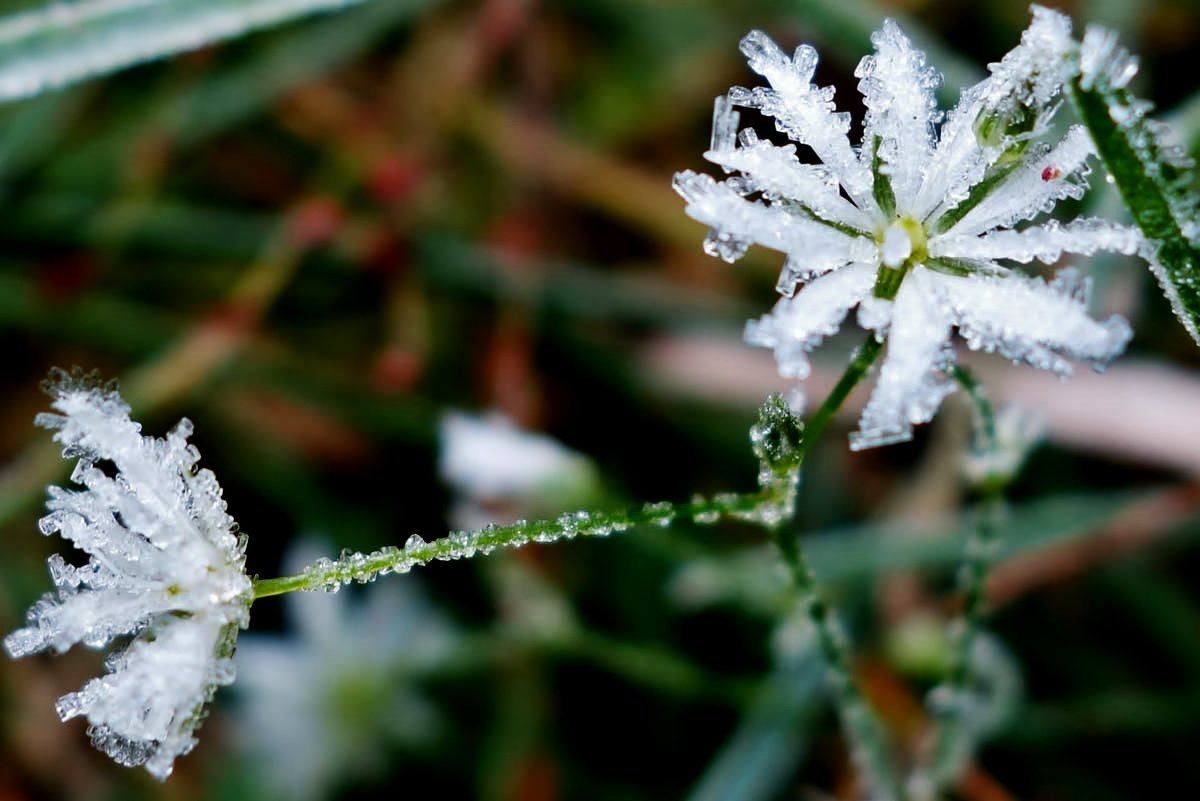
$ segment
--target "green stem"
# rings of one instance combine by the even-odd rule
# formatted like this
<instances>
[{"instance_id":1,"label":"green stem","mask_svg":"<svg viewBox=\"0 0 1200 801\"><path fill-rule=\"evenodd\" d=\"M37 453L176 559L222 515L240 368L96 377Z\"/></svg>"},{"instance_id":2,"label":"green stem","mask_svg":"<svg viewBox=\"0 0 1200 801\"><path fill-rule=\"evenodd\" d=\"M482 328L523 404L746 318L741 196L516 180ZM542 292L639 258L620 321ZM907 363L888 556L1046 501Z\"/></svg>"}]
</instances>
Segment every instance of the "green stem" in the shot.
<instances>
[{"instance_id":1,"label":"green stem","mask_svg":"<svg viewBox=\"0 0 1200 801\"><path fill-rule=\"evenodd\" d=\"M893 801L902 797L899 782L891 765L882 724L869 706L854 674L850 654L850 642L838 618L821 596L814 574L796 536L780 527L773 527L771 531L774 541L790 571L799 600L816 632L818 644L827 667L834 694L835 705L850 745L852 759L869 786L872 798Z\"/></svg>"},{"instance_id":2,"label":"green stem","mask_svg":"<svg viewBox=\"0 0 1200 801\"><path fill-rule=\"evenodd\" d=\"M882 352L884 344L871 333L857 351L851 363L844 372L831 392L804 426L804 437L800 447L801 457L807 454L833 418L855 386L861 381Z\"/></svg>"},{"instance_id":3,"label":"green stem","mask_svg":"<svg viewBox=\"0 0 1200 801\"><path fill-rule=\"evenodd\" d=\"M976 522L967 539L959 581L963 599L963 611L956 625L957 635L950 669L945 680L932 694L941 715L927 781L935 796L942 789L956 781L975 748L982 733L973 729L969 710L972 675L973 656L985 613L986 581L992 558L998 544L998 519L1003 507L1005 490L1012 477L1008 475L987 480L981 487ZM979 382L967 368L956 365L950 373L968 395L974 410L974 450L991 451L998 447L994 408Z\"/></svg>"},{"instance_id":4,"label":"green stem","mask_svg":"<svg viewBox=\"0 0 1200 801\"><path fill-rule=\"evenodd\" d=\"M869 785L874 798L890 800L901 798L900 786L890 763L882 725L870 708L853 673L849 640L838 618L823 599L806 556L795 533L784 528L779 522L768 527L774 542L790 572L798 598L815 630L822 655L827 664L834 691L835 704L849 743L854 761ZM798 451L797 468L853 389L863 378L882 351L882 343L873 335L869 335L829 395L804 427L803 438Z\"/></svg>"},{"instance_id":5,"label":"green stem","mask_svg":"<svg viewBox=\"0 0 1200 801\"><path fill-rule=\"evenodd\" d=\"M352 581L367 583L381 575L404 573L433 561L450 561L489 553L495 549L516 548L532 542L545 543L582 537L601 537L643 525L666 526L684 517L699 523L714 523L724 519L758 520L765 512L792 501L785 487L773 484L758 491L743 494L725 493L709 497L697 497L685 504L649 503L633 509L608 512L577 512L562 515L552 520L522 521L502 526L489 526L475 532L455 532L429 543L414 534L403 547L388 546L367 554L344 552L338 560L323 558L293 576L254 580L255 600L296 591L333 590Z\"/></svg>"},{"instance_id":6,"label":"green stem","mask_svg":"<svg viewBox=\"0 0 1200 801\"><path fill-rule=\"evenodd\" d=\"M974 409L974 437L973 448L990 451L997 447L996 418L994 409L981 384L968 367L955 364L950 371L950 375L968 395Z\"/></svg>"},{"instance_id":7,"label":"green stem","mask_svg":"<svg viewBox=\"0 0 1200 801\"><path fill-rule=\"evenodd\" d=\"M826 399L802 429L777 395L767 400L751 436L761 463L758 491L743 494L725 493L677 504L662 502L616 512L578 512L565 514L553 520L526 521L469 532L456 532L429 543L414 534L403 548L391 546L369 553L343 553L339 560L321 559L294 576L254 580L255 600L294 591L334 590L351 581L364 583L390 573L404 573L435 560L446 561L486 554L496 549L584 537L604 536L642 525L668 526L680 518L708 524L729 518L757 523L768 529L792 575L799 599L814 626L834 684L836 704L856 761L876 797L888 801L900 799L899 786L888 759L882 726L870 709L852 673L849 642L839 621L820 596L813 574L797 538L781 525L792 518L801 463L847 398L882 353L883 344L870 334Z\"/></svg>"}]
</instances>

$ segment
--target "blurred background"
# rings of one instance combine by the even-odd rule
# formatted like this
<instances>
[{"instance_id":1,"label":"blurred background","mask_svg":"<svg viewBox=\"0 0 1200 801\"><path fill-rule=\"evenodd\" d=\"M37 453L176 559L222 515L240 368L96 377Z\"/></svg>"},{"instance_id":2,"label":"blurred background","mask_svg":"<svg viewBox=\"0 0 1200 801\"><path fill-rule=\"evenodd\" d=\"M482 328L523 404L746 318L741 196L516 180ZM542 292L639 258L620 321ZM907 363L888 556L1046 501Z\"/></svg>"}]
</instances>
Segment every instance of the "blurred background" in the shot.
<instances>
[{"instance_id":1,"label":"blurred background","mask_svg":"<svg viewBox=\"0 0 1200 801\"><path fill-rule=\"evenodd\" d=\"M439 537L460 497L438 476L439 424L447 411L495 412L592 460L581 486L482 501L485 518L554 513L575 502L607 506L753 487L755 466L745 433L764 395L787 388L766 352L739 344L743 321L770 308L781 256L757 249L733 268L702 254L703 227L687 219L669 184L675 170L705 168L712 99L732 84L756 85L736 46L746 31L762 27L786 48L813 42L842 109L861 114L853 70L884 16L896 16L945 76L944 107L1015 43L1029 16L1022 2L820 0L374 0L0 108L0 346L2 350L0 626L11 631L49 583L43 560L61 545L36 533L46 483L65 481L70 468L31 419L48 401L36 388L52 366L80 366L117 379L147 431L160 435L183 415L249 541L249 572L277 576L299 557ZM754 528L680 526L442 565L334 595L256 603L239 684L221 691L196 748L163 786L92 751L81 723L59 724L52 701L101 669L96 653L0 662L0 799L476 798L497 801L576 799L779 799L851 797L851 770L802 631L788 622L785 586ZM1174 319L1145 267L1123 259L1095 259L1096 309L1128 315L1137 333L1129 354L1102 377L1085 370L1068 383L987 358L971 359L994 396L1043 411L1049 431L1017 485L1005 526L1011 543L989 586L994 628L1019 679L1004 700L1003 722L958 789L972 801L1183 798L1200 785L1200 537L1200 351ZM953 570L971 502L957 477L970 419L959 397L910 444L851 455L844 444L854 407L810 459L796 523L856 636L859 671L904 750L916 751L928 722L919 700L946 663L942 622L954 615ZM1143 61L1136 91L1153 100L1194 154L1200 145L1200 12L1190 0L1079 0L1062 10L1114 28ZM851 329L818 352L809 397L822 398L860 334ZM1101 180L1086 211L1120 217ZM36 4L4 1L4 13Z\"/></svg>"}]
</instances>

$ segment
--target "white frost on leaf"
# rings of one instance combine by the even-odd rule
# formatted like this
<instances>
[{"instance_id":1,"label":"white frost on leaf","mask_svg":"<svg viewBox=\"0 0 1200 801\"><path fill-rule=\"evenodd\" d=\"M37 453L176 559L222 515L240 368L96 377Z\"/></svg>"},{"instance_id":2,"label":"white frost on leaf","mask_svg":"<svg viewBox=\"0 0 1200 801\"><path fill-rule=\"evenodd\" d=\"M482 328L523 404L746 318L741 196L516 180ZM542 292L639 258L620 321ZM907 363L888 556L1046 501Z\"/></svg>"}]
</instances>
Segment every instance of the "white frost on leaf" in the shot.
<instances>
[{"instance_id":1,"label":"white frost on leaf","mask_svg":"<svg viewBox=\"0 0 1200 801\"><path fill-rule=\"evenodd\" d=\"M450 514L452 526L466 530L478 529L490 523L508 522L520 517L546 514L586 503L598 488L598 478L592 461L550 437L522 430L500 413L477 416L457 412L444 415L440 425L441 448L439 470L441 477L460 496Z\"/></svg>"},{"instance_id":2,"label":"white frost on leaf","mask_svg":"<svg viewBox=\"0 0 1200 801\"><path fill-rule=\"evenodd\" d=\"M142 765L159 780L170 775L175 758L192 750L195 732L217 687L233 682L232 654L238 630L247 626L253 589L244 571L244 541L239 539L212 472L195 468L200 454L187 440L192 425L184 419L163 439L143 436L116 390L91 378L57 371L47 385L56 414L39 414L37 424L53 430L65 456L79 458L71 479L83 489L50 488L49 512L38 524L44 534L58 533L90 557L84 566L70 565L58 554L49 558L49 569L58 592L45 595L28 613L28 625L5 638L5 647L14 658L45 650L61 653L79 642L98 649L123 636L133 636L128 646L108 657L105 675L60 698L56 708L62 720L86 716L93 743L121 765Z\"/></svg>"},{"instance_id":3,"label":"white frost on leaf","mask_svg":"<svg viewBox=\"0 0 1200 801\"><path fill-rule=\"evenodd\" d=\"M188 51L301 16L345 8L363 0L71 0L46 0L40 7L0 18L0 102L30 97L83 80L176 53Z\"/></svg>"},{"instance_id":4,"label":"white frost on leaf","mask_svg":"<svg viewBox=\"0 0 1200 801\"><path fill-rule=\"evenodd\" d=\"M955 358L951 335L956 329L969 347L1066 374L1073 358L1102 366L1122 351L1131 334L1122 320L1094 321L1086 312L1087 285L1068 270L1049 283L1015 272L1015 263L1056 263L1064 254L1146 253L1145 241L1135 229L1096 219L1029 224L1064 199L1083 197L1094 146L1084 127L1073 125L1057 143L1048 143L1065 84L1077 69L1070 22L1063 14L1037 6L1019 45L991 67L989 77L962 92L958 105L943 118L933 96L941 78L895 22L889 20L871 38L876 52L863 59L856 72L867 109L862 143L856 148L848 142L849 115L835 111L832 89L812 82L818 55L804 45L790 58L762 32L751 32L741 44L752 68L766 78L771 88L735 88L716 102L712 146L705 156L729 174L722 182L690 171L676 175L675 187L687 202L686 213L711 227L705 250L733 262L755 243L786 254L777 290L784 296L772 312L746 326L746 341L773 349L781 374L802 380L809 372L808 352L837 329L856 304L859 323L888 343L879 379L851 445L858 449L909 439L914 425L927 422L953 386L946 373ZM760 141L751 129L738 132L738 106L761 110L796 144L780 145ZM805 145L817 154L820 164L800 163L795 145Z\"/></svg>"}]
</instances>

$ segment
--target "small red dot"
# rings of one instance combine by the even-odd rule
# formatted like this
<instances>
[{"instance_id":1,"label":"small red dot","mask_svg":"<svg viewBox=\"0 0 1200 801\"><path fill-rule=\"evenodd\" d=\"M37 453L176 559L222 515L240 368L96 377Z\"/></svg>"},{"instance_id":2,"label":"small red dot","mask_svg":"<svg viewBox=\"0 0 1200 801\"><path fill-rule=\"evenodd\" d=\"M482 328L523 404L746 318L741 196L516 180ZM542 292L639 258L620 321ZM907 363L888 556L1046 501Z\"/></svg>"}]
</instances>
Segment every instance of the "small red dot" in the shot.
<instances>
[{"instance_id":1,"label":"small red dot","mask_svg":"<svg viewBox=\"0 0 1200 801\"><path fill-rule=\"evenodd\" d=\"M1046 182L1054 180L1061 177L1062 173L1060 169L1054 166L1046 166L1041 173L1041 179Z\"/></svg>"}]
</instances>

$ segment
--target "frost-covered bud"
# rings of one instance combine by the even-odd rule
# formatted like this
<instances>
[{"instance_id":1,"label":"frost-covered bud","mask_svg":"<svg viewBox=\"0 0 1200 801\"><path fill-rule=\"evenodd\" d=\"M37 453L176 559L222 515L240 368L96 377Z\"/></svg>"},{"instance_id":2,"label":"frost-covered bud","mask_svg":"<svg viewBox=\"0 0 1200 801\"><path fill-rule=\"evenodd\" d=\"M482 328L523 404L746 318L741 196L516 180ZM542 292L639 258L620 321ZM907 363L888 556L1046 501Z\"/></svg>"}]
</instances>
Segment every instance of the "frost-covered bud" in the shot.
<instances>
[{"instance_id":1,"label":"frost-covered bud","mask_svg":"<svg viewBox=\"0 0 1200 801\"><path fill-rule=\"evenodd\" d=\"M439 471L443 480L459 494L459 501L451 512L452 524L458 528L475 529L487 524L508 521L521 517L548 514L588 503L599 492L599 479L592 461L549 437L522 430L499 413L477 416L451 412L442 418L440 428L441 449Z\"/></svg>"},{"instance_id":2,"label":"frost-covered bud","mask_svg":"<svg viewBox=\"0 0 1200 801\"><path fill-rule=\"evenodd\" d=\"M11 656L20 657L47 649L61 653L78 643L99 648L118 638L132 636L128 646L108 657L107 674L60 698L56 706L61 719L86 716L93 743L121 765L142 765L159 780L170 775L175 758L192 750L195 732L217 687L233 681L232 657L238 630L247 626L254 589L244 570L244 543L226 509L217 480L209 470L196 470L199 453L187 440L192 425L184 419L163 439L143 436L113 385L100 385L93 377L55 371L47 385L56 414L39 414L37 424L53 430L65 456L79 458L71 479L83 489L49 488L48 514L38 523L44 534L58 533L90 557L85 565L75 567L57 554L48 559L56 589L30 608L27 626L7 636L5 646Z\"/></svg>"},{"instance_id":3,"label":"frost-covered bud","mask_svg":"<svg viewBox=\"0 0 1200 801\"><path fill-rule=\"evenodd\" d=\"M1075 49L1069 19L1060 13L1036 5L1032 7L1033 20L1022 36L1020 45L990 66L991 78L978 86L981 103L975 122L975 132L982 146L1023 149L1028 137L1044 128L1056 109L1054 103L1059 97L1072 69L1071 56Z\"/></svg>"},{"instance_id":4,"label":"frost-covered bud","mask_svg":"<svg viewBox=\"0 0 1200 801\"><path fill-rule=\"evenodd\" d=\"M751 444L760 464L759 483L765 486L775 480L787 478L799 468L803 455L804 427L780 395L772 394L760 407L757 419L750 432Z\"/></svg>"}]
</instances>

